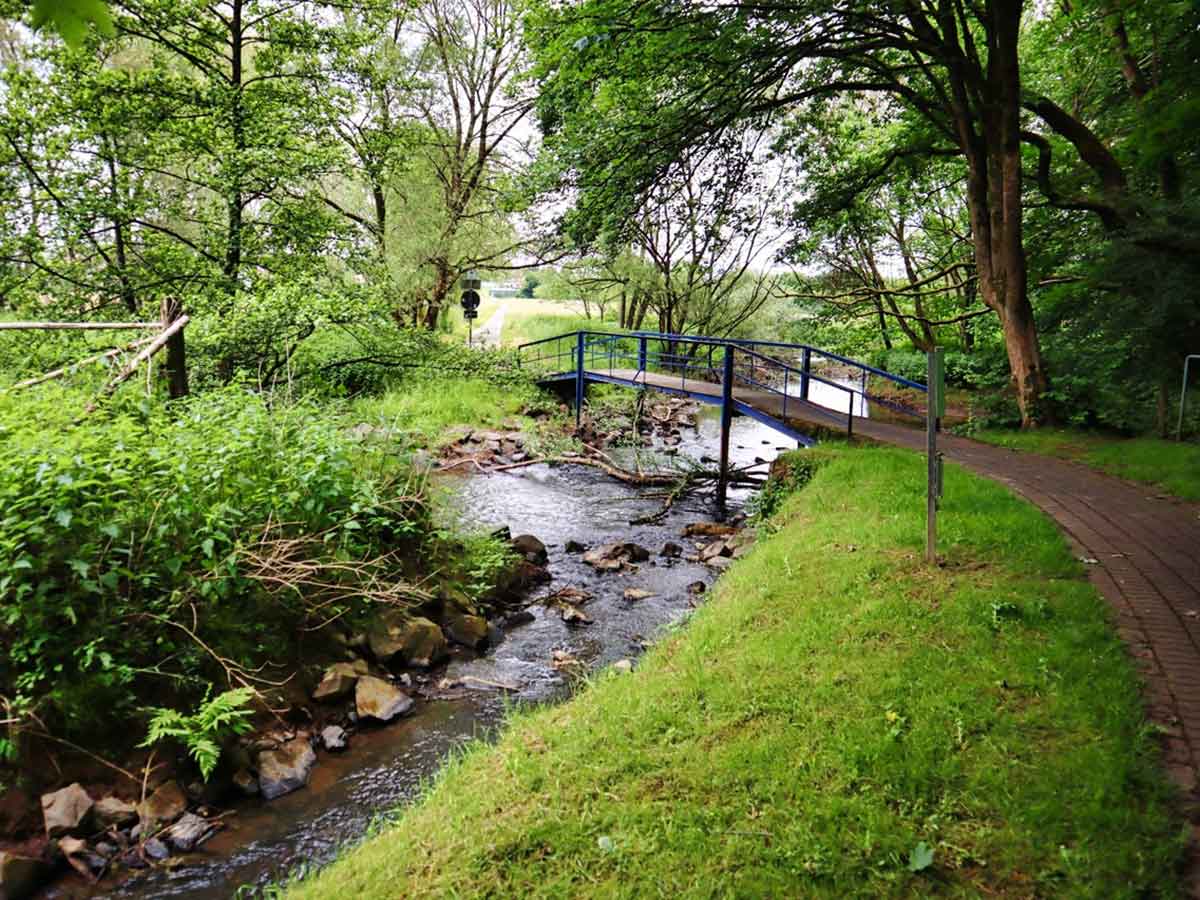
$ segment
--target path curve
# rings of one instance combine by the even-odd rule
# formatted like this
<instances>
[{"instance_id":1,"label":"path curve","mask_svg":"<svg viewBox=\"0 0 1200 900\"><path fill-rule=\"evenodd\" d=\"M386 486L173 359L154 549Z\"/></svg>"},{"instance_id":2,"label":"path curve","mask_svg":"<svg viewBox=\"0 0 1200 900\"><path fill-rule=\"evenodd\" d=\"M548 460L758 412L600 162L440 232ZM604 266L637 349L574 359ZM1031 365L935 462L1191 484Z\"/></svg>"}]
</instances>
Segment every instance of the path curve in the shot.
<instances>
[{"instance_id":1,"label":"path curve","mask_svg":"<svg viewBox=\"0 0 1200 900\"><path fill-rule=\"evenodd\" d=\"M1131 652L1143 677L1147 717L1161 729L1165 765L1182 794L1184 813L1192 823L1193 837L1188 859L1187 888L1192 897L1200 897L1200 583L1200 507L1072 462L988 445L942 433L938 446L949 460L1006 485L1050 516L1064 531L1078 556L1086 560L1089 578L1113 608L1115 626ZM924 452L925 434L905 426L855 419L855 431L862 436Z\"/></svg>"}]
</instances>

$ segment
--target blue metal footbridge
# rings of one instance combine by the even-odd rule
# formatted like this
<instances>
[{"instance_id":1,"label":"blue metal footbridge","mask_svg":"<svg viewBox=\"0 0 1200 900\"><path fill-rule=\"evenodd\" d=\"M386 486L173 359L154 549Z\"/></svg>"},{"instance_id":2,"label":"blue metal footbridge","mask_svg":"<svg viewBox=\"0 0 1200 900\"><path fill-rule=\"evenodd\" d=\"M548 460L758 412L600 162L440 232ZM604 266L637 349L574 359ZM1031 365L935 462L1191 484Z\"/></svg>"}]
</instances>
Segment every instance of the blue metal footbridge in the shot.
<instances>
[{"instance_id":1,"label":"blue metal footbridge","mask_svg":"<svg viewBox=\"0 0 1200 900\"><path fill-rule=\"evenodd\" d=\"M869 407L919 419L925 417L926 386L870 365L808 345L639 331L618 333L579 330L520 345L517 349L519 364L546 386L567 387L572 381L578 426L588 384L603 383L682 396L721 407L721 474L728 472L729 427L734 415L749 416L804 446L811 446L813 426L842 430L851 436L867 422ZM722 499L726 489L722 478L718 494Z\"/></svg>"}]
</instances>

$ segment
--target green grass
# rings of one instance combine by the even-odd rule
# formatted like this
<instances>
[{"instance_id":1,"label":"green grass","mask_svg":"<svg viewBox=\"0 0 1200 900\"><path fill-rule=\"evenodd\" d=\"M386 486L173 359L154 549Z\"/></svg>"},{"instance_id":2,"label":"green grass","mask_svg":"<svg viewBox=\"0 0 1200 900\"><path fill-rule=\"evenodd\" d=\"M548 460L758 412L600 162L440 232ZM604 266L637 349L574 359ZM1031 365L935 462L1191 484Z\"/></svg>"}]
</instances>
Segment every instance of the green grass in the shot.
<instances>
[{"instance_id":1,"label":"green grass","mask_svg":"<svg viewBox=\"0 0 1200 900\"><path fill-rule=\"evenodd\" d=\"M511 301L507 309L502 339L505 346L515 346L521 343L539 340L577 330L610 331L619 331L615 322L584 316L581 304L536 299Z\"/></svg>"},{"instance_id":2,"label":"green grass","mask_svg":"<svg viewBox=\"0 0 1200 900\"><path fill-rule=\"evenodd\" d=\"M537 395L534 387L508 386L501 388L483 379L461 378L443 378L402 384L381 396L360 398L348 403L346 418L351 425L363 423L386 429L410 444L438 447L454 436L450 430L459 425L487 428L500 427L504 421L515 415Z\"/></svg>"},{"instance_id":3,"label":"green grass","mask_svg":"<svg viewBox=\"0 0 1200 900\"><path fill-rule=\"evenodd\" d=\"M1200 500L1200 445L1163 440L1151 437L1125 438L1068 429L1040 429L1034 431L988 430L972 435L977 439L1000 446L1084 462L1116 476L1150 484L1183 499Z\"/></svg>"},{"instance_id":4,"label":"green grass","mask_svg":"<svg viewBox=\"0 0 1200 900\"><path fill-rule=\"evenodd\" d=\"M786 501L773 521L779 529L725 574L707 605L646 655L633 675L603 674L570 703L515 715L496 746L476 744L445 768L425 796L387 829L287 894L294 898L496 896L708 897L1027 896L1130 897L1174 895L1183 837L1143 721L1135 674L1106 617L1106 609L1049 520L996 485L948 466L942 528L946 566L931 570L921 563L925 471L919 457L894 448L835 450L808 487ZM919 869L921 844L932 849L932 865Z\"/></svg>"}]
</instances>

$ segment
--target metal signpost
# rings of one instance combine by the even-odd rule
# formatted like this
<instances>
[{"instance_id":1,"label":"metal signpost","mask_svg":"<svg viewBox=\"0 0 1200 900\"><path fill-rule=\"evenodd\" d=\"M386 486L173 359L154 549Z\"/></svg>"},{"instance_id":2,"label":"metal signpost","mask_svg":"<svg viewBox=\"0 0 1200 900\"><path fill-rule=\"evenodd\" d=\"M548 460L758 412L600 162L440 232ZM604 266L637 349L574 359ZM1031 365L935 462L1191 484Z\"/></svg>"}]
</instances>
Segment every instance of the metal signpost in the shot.
<instances>
[{"instance_id":1,"label":"metal signpost","mask_svg":"<svg viewBox=\"0 0 1200 900\"><path fill-rule=\"evenodd\" d=\"M461 303L464 317L468 322L468 346L471 346L473 339L473 320L478 317L478 308L480 304L480 296L478 291L482 283L478 275L474 270L470 270L462 276L460 280L463 291L461 298Z\"/></svg>"},{"instance_id":2,"label":"metal signpost","mask_svg":"<svg viewBox=\"0 0 1200 900\"><path fill-rule=\"evenodd\" d=\"M937 449L937 435L945 409L944 372L943 351L939 348L927 353L927 412L926 416L927 444L927 523L926 562L936 563L936 517L943 486L943 456Z\"/></svg>"},{"instance_id":3,"label":"metal signpost","mask_svg":"<svg viewBox=\"0 0 1200 900\"><path fill-rule=\"evenodd\" d=\"M1180 402L1179 414L1177 428L1177 441L1182 441L1183 425L1188 384L1188 377L1189 367L1192 360L1200 361L1200 354L1192 354L1185 357Z\"/></svg>"}]
</instances>

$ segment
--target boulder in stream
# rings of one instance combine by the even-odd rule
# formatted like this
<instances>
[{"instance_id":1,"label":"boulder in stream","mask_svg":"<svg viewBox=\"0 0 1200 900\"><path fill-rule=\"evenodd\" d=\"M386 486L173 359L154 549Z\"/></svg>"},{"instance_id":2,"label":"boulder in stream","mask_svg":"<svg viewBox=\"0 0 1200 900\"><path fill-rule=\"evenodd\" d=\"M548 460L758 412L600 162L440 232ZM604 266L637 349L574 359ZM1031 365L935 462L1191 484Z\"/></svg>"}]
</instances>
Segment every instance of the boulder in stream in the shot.
<instances>
[{"instance_id":1,"label":"boulder in stream","mask_svg":"<svg viewBox=\"0 0 1200 900\"><path fill-rule=\"evenodd\" d=\"M663 546L659 553L659 557L672 558L677 558L682 555L683 549L681 545L672 541L668 541Z\"/></svg>"},{"instance_id":2,"label":"boulder in stream","mask_svg":"<svg viewBox=\"0 0 1200 900\"><path fill-rule=\"evenodd\" d=\"M272 800L305 786L312 768L317 761L307 736L298 736L283 744L278 749L262 751L258 756L259 788L264 799Z\"/></svg>"},{"instance_id":3,"label":"boulder in stream","mask_svg":"<svg viewBox=\"0 0 1200 900\"><path fill-rule=\"evenodd\" d=\"M137 806L142 835L150 835L162 827L173 822L185 812L187 807L187 799L183 791L174 780L162 784L144 801Z\"/></svg>"},{"instance_id":4,"label":"boulder in stream","mask_svg":"<svg viewBox=\"0 0 1200 900\"><path fill-rule=\"evenodd\" d=\"M359 677L368 674L369 670L365 662L357 659L354 663L348 662L336 663L325 670L321 681L313 692L312 699L321 702L333 702L349 696L354 690L355 684Z\"/></svg>"},{"instance_id":5,"label":"boulder in stream","mask_svg":"<svg viewBox=\"0 0 1200 900\"><path fill-rule=\"evenodd\" d=\"M83 832L91 822L91 808L95 805L89 795L78 781L57 791L42 794L42 819L46 825L46 838L59 838L63 835Z\"/></svg>"},{"instance_id":6,"label":"boulder in stream","mask_svg":"<svg viewBox=\"0 0 1200 900\"><path fill-rule=\"evenodd\" d=\"M632 542L604 544L584 554L583 562L600 571L615 571L620 569L628 563L644 562L650 558L650 552L644 547Z\"/></svg>"},{"instance_id":7,"label":"boulder in stream","mask_svg":"<svg viewBox=\"0 0 1200 900\"><path fill-rule=\"evenodd\" d=\"M83 831L90 822L90 816L94 803L84 788L78 782L40 797L46 834L50 839Z\"/></svg>"},{"instance_id":8,"label":"boulder in stream","mask_svg":"<svg viewBox=\"0 0 1200 900\"><path fill-rule=\"evenodd\" d=\"M440 627L435 623L423 617L410 617L397 610L392 610L382 614L370 630L369 639L372 652L381 663L397 663L408 666L427 668L444 658L447 652L446 639Z\"/></svg>"},{"instance_id":9,"label":"boulder in stream","mask_svg":"<svg viewBox=\"0 0 1200 900\"><path fill-rule=\"evenodd\" d=\"M164 836L168 843L178 851L185 853L190 852L210 837L215 830L214 824L208 820L193 813L186 813L166 831Z\"/></svg>"},{"instance_id":10,"label":"boulder in stream","mask_svg":"<svg viewBox=\"0 0 1200 900\"><path fill-rule=\"evenodd\" d=\"M523 534L512 538L511 545L514 551L536 565L545 565L548 560L547 548L543 542L535 536L530 534Z\"/></svg>"},{"instance_id":11,"label":"boulder in stream","mask_svg":"<svg viewBox=\"0 0 1200 900\"><path fill-rule=\"evenodd\" d=\"M711 537L725 537L734 534L738 531L737 527L729 524L713 522L696 522L686 526L683 532L684 537L702 536Z\"/></svg>"},{"instance_id":12,"label":"boulder in stream","mask_svg":"<svg viewBox=\"0 0 1200 900\"><path fill-rule=\"evenodd\" d=\"M565 602L559 603L559 611L563 622L569 625L585 625L592 624L593 620L577 607Z\"/></svg>"},{"instance_id":13,"label":"boulder in stream","mask_svg":"<svg viewBox=\"0 0 1200 900\"><path fill-rule=\"evenodd\" d=\"M137 821L138 815L136 807L114 796L107 796L96 802L93 808L93 816L98 828L106 830L111 827L121 828L131 825Z\"/></svg>"},{"instance_id":14,"label":"boulder in stream","mask_svg":"<svg viewBox=\"0 0 1200 900\"><path fill-rule=\"evenodd\" d=\"M637 601L647 599L655 596L653 592L644 589L632 588L624 590L623 598L628 601Z\"/></svg>"},{"instance_id":15,"label":"boulder in stream","mask_svg":"<svg viewBox=\"0 0 1200 900\"><path fill-rule=\"evenodd\" d=\"M168 847L164 842L157 838L150 838L144 843L143 848L144 855L151 860L157 862L164 860L170 855L170 851Z\"/></svg>"},{"instance_id":16,"label":"boulder in stream","mask_svg":"<svg viewBox=\"0 0 1200 900\"><path fill-rule=\"evenodd\" d=\"M728 557L732 556L733 550L728 540L718 540L710 543L701 550L699 556L701 561L707 563L715 557Z\"/></svg>"},{"instance_id":17,"label":"boulder in stream","mask_svg":"<svg viewBox=\"0 0 1200 900\"><path fill-rule=\"evenodd\" d=\"M372 676L359 678L356 688L356 711L360 717L367 717L385 722L413 711L414 702L405 692L388 682Z\"/></svg>"},{"instance_id":18,"label":"boulder in stream","mask_svg":"<svg viewBox=\"0 0 1200 900\"><path fill-rule=\"evenodd\" d=\"M489 644L489 632L487 620L479 616L454 610L449 612L445 619L444 628L446 636L456 643L469 647L476 650L481 650Z\"/></svg>"},{"instance_id":19,"label":"boulder in stream","mask_svg":"<svg viewBox=\"0 0 1200 900\"><path fill-rule=\"evenodd\" d=\"M337 725L328 725L321 732L321 741L326 750L333 752L344 750L347 745L347 738L345 730L341 727Z\"/></svg>"}]
</instances>

